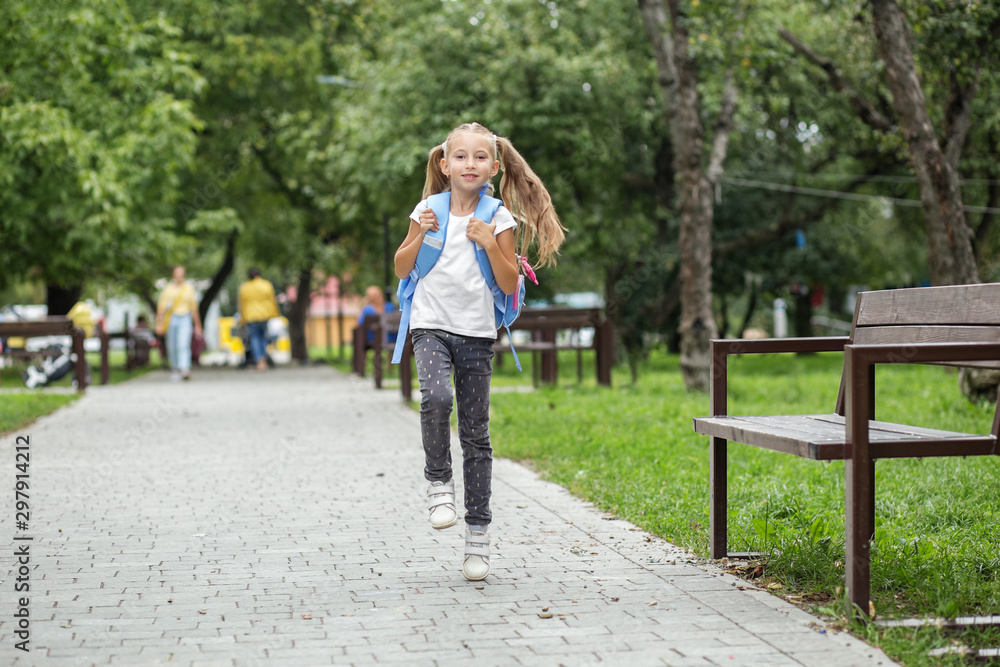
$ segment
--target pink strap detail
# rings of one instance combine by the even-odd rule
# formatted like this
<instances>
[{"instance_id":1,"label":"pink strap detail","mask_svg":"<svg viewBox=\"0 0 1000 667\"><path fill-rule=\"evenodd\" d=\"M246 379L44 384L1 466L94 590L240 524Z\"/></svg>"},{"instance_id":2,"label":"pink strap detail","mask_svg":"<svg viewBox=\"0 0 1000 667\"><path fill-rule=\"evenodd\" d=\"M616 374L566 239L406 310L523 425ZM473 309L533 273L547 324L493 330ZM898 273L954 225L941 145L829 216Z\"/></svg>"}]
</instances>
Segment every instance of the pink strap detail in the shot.
<instances>
[{"instance_id":1,"label":"pink strap detail","mask_svg":"<svg viewBox=\"0 0 1000 667\"><path fill-rule=\"evenodd\" d=\"M524 270L525 275L532 280L534 284L539 285L535 274L532 268L525 257L521 256L519 260Z\"/></svg>"}]
</instances>

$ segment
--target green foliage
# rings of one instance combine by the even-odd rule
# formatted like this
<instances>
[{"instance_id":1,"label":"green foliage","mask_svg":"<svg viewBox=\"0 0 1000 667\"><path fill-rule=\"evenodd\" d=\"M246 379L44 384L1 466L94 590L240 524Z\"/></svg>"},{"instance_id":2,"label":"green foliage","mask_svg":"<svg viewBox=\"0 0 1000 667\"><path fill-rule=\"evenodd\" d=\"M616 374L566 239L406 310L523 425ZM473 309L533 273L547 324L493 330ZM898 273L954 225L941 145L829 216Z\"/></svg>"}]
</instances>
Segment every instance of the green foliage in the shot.
<instances>
[{"instance_id":1,"label":"green foliage","mask_svg":"<svg viewBox=\"0 0 1000 667\"><path fill-rule=\"evenodd\" d=\"M115 0L39 3L3 0L4 45L0 52L0 229L1 286L33 270L49 284L80 285L87 277L125 283L148 253L164 253L173 245L171 216L181 176L193 157L198 123L190 100L204 84L178 46L178 31L163 20L134 21L127 6Z\"/></svg>"},{"instance_id":2,"label":"green foliage","mask_svg":"<svg viewBox=\"0 0 1000 667\"><path fill-rule=\"evenodd\" d=\"M382 283L384 259L402 239L423 180L427 151L460 122L476 119L511 138L549 187L568 232L559 268L542 274L542 287L529 286L529 299L580 289L603 292L633 362L638 362L651 333L671 337L677 267L672 150L651 50L635 4L603 0L569 3L352 0L236 3L211 0L57 0L53 3L2 0L0 64L0 288L24 278L72 285L86 278L118 292L132 290L148 296L173 262L186 262L193 277L212 276L221 264L226 241L236 234L237 273L256 263L282 287L306 268L353 277L356 284ZM913 180L852 182L844 173L910 178L908 149L899 131L878 131L861 121L848 98L778 35L784 26L839 70L851 87L894 122L866 1L681 2L690 53L696 60L708 152L726 70L734 71L739 95L724 177L766 181L893 198L917 199ZM715 291L727 305L746 292L746 272L762 277L761 292L786 297L790 284L823 285L835 292L857 283L876 286L920 283L926 273L921 210L756 189L724 181L716 193L714 241L729 248L714 256ZM959 163L966 203L997 206L1000 175L1000 79L994 66L999 9L994 2L901 2L910 24L920 77L939 136L955 86L975 84L971 126ZM1000 278L995 214L972 212L983 279ZM806 248L795 247L797 229L804 230Z\"/></svg>"},{"instance_id":3,"label":"green foliage","mask_svg":"<svg viewBox=\"0 0 1000 667\"><path fill-rule=\"evenodd\" d=\"M559 283L594 289L603 288L602 267L646 247L651 233L653 157L664 136L659 103L652 101L654 74L636 8L604 0L552 8L534 1L499 3L443 3L427 0L408 3L380 3L365 24L365 38L345 51L347 77L360 85L346 91L340 159L352 194L347 212L360 232L381 241L370 226L384 214L391 215L393 250L405 234L408 214L419 197L424 178L427 152L460 123L475 119L511 139L553 193L556 208L569 230L560 272L542 276L543 284Z\"/></svg>"},{"instance_id":4,"label":"green foliage","mask_svg":"<svg viewBox=\"0 0 1000 667\"><path fill-rule=\"evenodd\" d=\"M716 208L717 238L724 244L756 235L766 240L748 247L737 244L725 254L716 257L714 277L719 294L738 294L744 290L746 270L763 277L763 291L771 296L786 296L789 284L824 285L833 292L855 283L875 287L920 284L928 276L921 210L877 202L854 202L748 187L725 180L738 178L893 199L919 200L906 143L892 108L872 24L870 3L853 0L806 3L771 0L757 4L741 88L741 105L725 171L721 202ZM912 44L929 110L943 147L951 130L944 114L954 107L956 85L978 80L972 100L972 128L962 147L960 171L964 178L963 199L967 205L996 205L996 188L979 179L997 179L998 116L996 67L998 9L994 3L901 2L914 36ZM968 221L979 232L977 241L983 279L998 277L995 255L997 236L989 214L969 213ZM845 79L850 91L836 91L824 71L801 55L777 33L784 26ZM879 131L863 121L851 102L852 92L865 99L894 127ZM804 230L806 249L796 248L795 229ZM779 228L783 233L769 236L765 231ZM852 175L874 175L856 182Z\"/></svg>"}]
</instances>

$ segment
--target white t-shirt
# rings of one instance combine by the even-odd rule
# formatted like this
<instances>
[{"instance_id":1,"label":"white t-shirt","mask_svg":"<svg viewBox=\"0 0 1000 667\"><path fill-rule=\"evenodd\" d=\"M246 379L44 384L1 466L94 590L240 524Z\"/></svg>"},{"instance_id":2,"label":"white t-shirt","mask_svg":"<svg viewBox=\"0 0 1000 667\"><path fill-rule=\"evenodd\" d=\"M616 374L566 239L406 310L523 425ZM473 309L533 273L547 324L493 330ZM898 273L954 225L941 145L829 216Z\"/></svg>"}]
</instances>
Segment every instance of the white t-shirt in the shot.
<instances>
[{"instance_id":1,"label":"white t-shirt","mask_svg":"<svg viewBox=\"0 0 1000 667\"><path fill-rule=\"evenodd\" d=\"M437 329L464 336L495 339L497 335L493 300L477 261L473 242L465 236L472 214L464 216L449 215L447 235L442 252L432 269L418 281L412 302L410 329ZM500 206L491 221L496 223L494 235L517 226L513 216L504 206ZM415 208L409 218L418 222L420 213L429 207L424 199Z\"/></svg>"}]
</instances>

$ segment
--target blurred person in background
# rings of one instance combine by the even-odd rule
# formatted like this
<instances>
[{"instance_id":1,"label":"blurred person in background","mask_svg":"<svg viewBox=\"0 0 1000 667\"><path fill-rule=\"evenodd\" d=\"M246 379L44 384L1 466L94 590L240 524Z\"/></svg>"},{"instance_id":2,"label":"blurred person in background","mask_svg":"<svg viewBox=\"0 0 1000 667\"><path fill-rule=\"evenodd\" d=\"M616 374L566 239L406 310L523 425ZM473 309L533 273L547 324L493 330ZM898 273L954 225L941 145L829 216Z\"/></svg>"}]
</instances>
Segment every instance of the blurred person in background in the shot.
<instances>
[{"instance_id":1,"label":"blurred person in background","mask_svg":"<svg viewBox=\"0 0 1000 667\"><path fill-rule=\"evenodd\" d=\"M241 322L247 326L250 342L250 348L258 371L266 371L268 367L267 360L267 324L269 319L280 316L273 286L270 282L262 278L260 270L252 267L248 273L248 280L240 286L238 294L238 303Z\"/></svg>"}]
</instances>

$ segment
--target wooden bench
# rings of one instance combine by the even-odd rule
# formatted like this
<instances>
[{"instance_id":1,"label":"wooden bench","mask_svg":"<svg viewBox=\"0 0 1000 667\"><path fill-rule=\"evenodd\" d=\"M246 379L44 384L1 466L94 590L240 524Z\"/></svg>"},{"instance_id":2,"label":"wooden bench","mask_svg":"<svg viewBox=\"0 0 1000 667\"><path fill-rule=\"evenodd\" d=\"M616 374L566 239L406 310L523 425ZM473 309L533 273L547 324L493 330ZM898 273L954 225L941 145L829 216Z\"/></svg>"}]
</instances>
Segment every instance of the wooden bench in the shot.
<instances>
[{"instance_id":1,"label":"wooden bench","mask_svg":"<svg viewBox=\"0 0 1000 667\"><path fill-rule=\"evenodd\" d=\"M614 349L612 326L600 309L526 309L510 329L532 331L535 339L525 344L514 344L517 351L531 351L542 355L541 363L533 365L539 369L542 383L555 383L557 376L556 352L561 349L595 349L597 379L600 384L610 386ZM371 318L354 328L353 372L364 378L368 349L372 349L375 357L374 370L376 388L381 388L384 372L390 360L394 343L389 342L387 334L398 331L400 316L399 311L385 314L378 318ZM413 391L412 342L407 334L400 365L401 392L405 401L411 400ZM557 344L556 337L559 330L577 329L594 327L595 333L592 345L573 347ZM500 353L510 350L509 343L498 341L493 350ZM369 330L373 333L372 348L366 345ZM578 375L582 375L582 360L578 355Z\"/></svg>"},{"instance_id":2,"label":"wooden bench","mask_svg":"<svg viewBox=\"0 0 1000 667\"><path fill-rule=\"evenodd\" d=\"M87 385L87 377L84 344L84 332L80 329L75 327L71 319L64 317L50 317L43 320L25 321L10 321L0 322L0 338L7 338L14 337L27 338L45 336L70 336L72 340L71 346L72 352L76 355L77 361L74 365L74 374L78 391L83 391Z\"/></svg>"},{"instance_id":3,"label":"wooden bench","mask_svg":"<svg viewBox=\"0 0 1000 667\"><path fill-rule=\"evenodd\" d=\"M515 342L514 349L518 352L531 352L533 359L533 382L553 385L557 383L558 373L558 350L575 350L577 354L577 371L578 381L582 381L582 350L595 349L595 370L598 383L605 386L611 386L611 370L614 359L614 338L612 326L602 310L597 308L543 308L539 309L525 308L519 317L510 327L511 331L531 331L531 340L524 342ZM563 344L558 341L558 332L570 330L577 333L590 327L595 331L592 343L587 345L576 343ZM510 351L510 344L501 337L493 347L498 356L498 363L501 363L502 354Z\"/></svg>"},{"instance_id":4,"label":"wooden bench","mask_svg":"<svg viewBox=\"0 0 1000 667\"><path fill-rule=\"evenodd\" d=\"M372 350L374 357L373 371L375 387L381 390L386 369L390 364L394 343L389 340L389 335L399 331L400 312L396 311L383 314L376 318L369 317L355 327L353 333L353 352L352 371L360 377L365 377L368 349ZM401 391L405 400L410 401L412 394L412 345L408 334L400 364ZM372 332L372 346L368 347L368 333Z\"/></svg>"},{"instance_id":5,"label":"wooden bench","mask_svg":"<svg viewBox=\"0 0 1000 667\"><path fill-rule=\"evenodd\" d=\"M1000 455L997 440L1000 410L996 411L989 434L968 434L875 421L875 368L877 364L938 364L1000 369L1000 283L989 284L903 289L860 293L856 306L851 333L847 337L712 341L710 402L712 417L693 419L695 432L710 436L710 556L716 558L727 557L727 442L732 441L812 459L846 461L846 583L849 607L855 605L867 619L870 594L870 541L874 532L874 472L876 459L887 458ZM727 357L738 354L843 351L844 367L834 413L818 415L730 416L727 401Z\"/></svg>"},{"instance_id":6,"label":"wooden bench","mask_svg":"<svg viewBox=\"0 0 1000 667\"><path fill-rule=\"evenodd\" d=\"M110 341L114 339L121 339L125 340L126 362L125 368L128 373L137 368L143 367L149 364L149 354L152 346L149 337L138 336L127 330L120 332L105 332L103 325L99 323L96 328L101 344L101 352L100 383L104 385L108 384L110 376L110 365L109 361Z\"/></svg>"}]
</instances>

